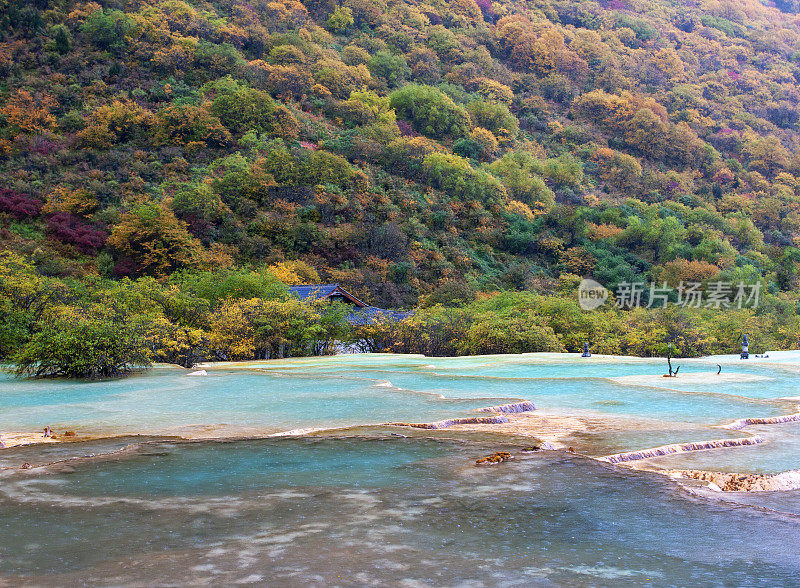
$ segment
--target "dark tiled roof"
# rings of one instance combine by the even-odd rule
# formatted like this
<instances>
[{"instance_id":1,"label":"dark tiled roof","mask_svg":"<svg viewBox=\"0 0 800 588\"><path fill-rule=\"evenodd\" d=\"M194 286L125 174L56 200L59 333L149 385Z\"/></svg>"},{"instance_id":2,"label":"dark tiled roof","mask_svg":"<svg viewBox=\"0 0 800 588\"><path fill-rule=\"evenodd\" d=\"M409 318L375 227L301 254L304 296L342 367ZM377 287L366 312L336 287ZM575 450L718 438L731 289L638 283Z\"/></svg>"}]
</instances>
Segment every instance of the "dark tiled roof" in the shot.
<instances>
[{"instance_id":1,"label":"dark tiled roof","mask_svg":"<svg viewBox=\"0 0 800 588\"><path fill-rule=\"evenodd\" d=\"M336 284L322 284L318 285L307 285L289 286L288 290L302 300L317 300L326 298L333 295L342 295L357 306L346 317L347 322L354 325L365 325L377 320L400 321L414 313L410 311L396 311L369 306Z\"/></svg>"},{"instance_id":2,"label":"dark tiled roof","mask_svg":"<svg viewBox=\"0 0 800 588\"><path fill-rule=\"evenodd\" d=\"M359 307L365 307L368 305L348 292L343 288L337 284L319 284L317 285L305 285L289 286L288 289L291 293L297 296L302 300L317 300L326 298L333 295L340 295L344 297L349 301Z\"/></svg>"},{"instance_id":3,"label":"dark tiled roof","mask_svg":"<svg viewBox=\"0 0 800 588\"><path fill-rule=\"evenodd\" d=\"M291 293L299 297L302 301L310 298L314 299L318 299L326 297L330 295L338 288L338 284L321 284L319 285L307 285L289 286L288 289Z\"/></svg>"}]
</instances>

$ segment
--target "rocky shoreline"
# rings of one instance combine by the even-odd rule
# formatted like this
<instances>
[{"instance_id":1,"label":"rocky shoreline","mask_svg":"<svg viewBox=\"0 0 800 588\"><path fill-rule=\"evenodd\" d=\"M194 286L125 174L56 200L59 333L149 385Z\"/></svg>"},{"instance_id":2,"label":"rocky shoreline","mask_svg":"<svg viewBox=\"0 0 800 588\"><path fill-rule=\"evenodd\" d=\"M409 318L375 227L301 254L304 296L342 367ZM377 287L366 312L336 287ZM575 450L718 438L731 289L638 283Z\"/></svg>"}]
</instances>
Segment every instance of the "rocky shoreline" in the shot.
<instances>
[{"instance_id":1,"label":"rocky shoreline","mask_svg":"<svg viewBox=\"0 0 800 588\"><path fill-rule=\"evenodd\" d=\"M672 477L697 480L707 482L709 489L724 492L754 492L783 491L800 489L800 470L792 470L772 475L750 474L715 472L700 470L672 470L666 473Z\"/></svg>"}]
</instances>

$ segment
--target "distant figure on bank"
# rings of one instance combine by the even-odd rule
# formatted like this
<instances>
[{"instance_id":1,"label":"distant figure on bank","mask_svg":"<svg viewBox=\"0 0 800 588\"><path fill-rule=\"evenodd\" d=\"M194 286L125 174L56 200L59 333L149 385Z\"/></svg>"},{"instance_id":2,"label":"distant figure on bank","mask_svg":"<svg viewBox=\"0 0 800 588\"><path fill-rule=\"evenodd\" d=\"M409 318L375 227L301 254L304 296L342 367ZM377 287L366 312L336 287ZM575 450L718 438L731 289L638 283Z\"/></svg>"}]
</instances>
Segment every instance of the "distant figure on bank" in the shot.
<instances>
[{"instance_id":1,"label":"distant figure on bank","mask_svg":"<svg viewBox=\"0 0 800 588\"><path fill-rule=\"evenodd\" d=\"M47 425L44 429L44 438L48 438L52 437L52 431L50 427L48 426Z\"/></svg>"},{"instance_id":2,"label":"distant figure on bank","mask_svg":"<svg viewBox=\"0 0 800 588\"><path fill-rule=\"evenodd\" d=\"M741 356L740 354L740 359L749 359L749 355L748 348L749 347L747 334L744 334L743 338Z\"/></svg>"},{"instance_id":3,"label":"distant figure on bank","mask_svg":"<svg viewBox=\"0 0 800 588\"><path fill-rule=\"evenodd\" d=\"M591 357L591 355L588 342L585 342L583 350L581 357Z\"/></svg>"}]
</instances>

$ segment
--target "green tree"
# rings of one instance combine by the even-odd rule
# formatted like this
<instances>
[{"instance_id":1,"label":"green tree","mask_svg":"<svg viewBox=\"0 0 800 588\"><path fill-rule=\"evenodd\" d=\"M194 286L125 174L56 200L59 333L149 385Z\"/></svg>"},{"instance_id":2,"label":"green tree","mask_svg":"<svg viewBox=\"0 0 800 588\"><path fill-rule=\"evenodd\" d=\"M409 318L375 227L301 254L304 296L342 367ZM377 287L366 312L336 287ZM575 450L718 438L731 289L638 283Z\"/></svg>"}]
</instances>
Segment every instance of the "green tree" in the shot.
<instances>
[{"instance_id":1,"label":"green tree","mask_svg":"<svg viewBox=\"0 0 800 588\"><path fill-rule=\"evenodd\" d=\"M62 377L88 379L115 377L123 375L132 370L149 366L150 359L144 338L140 334L140 328L129 317L116 315L101 307L87 309L76 307L57 307L47 312L37 324L37 329L25 346L12 356L16 375L39 378L46 377Z\"/></svg>"},{"instance_id":2,"label":"green tree","mask_svg":"<svg viewBox=\"0 0 800 588\"><path fill-rule=\"evenodd\" d=\"M56 32L54 38L54 43L56 51L61 55L66 55L69 51L71 46L66 27L62 25L56 27Z\"/></svg>"},{"instance_id":3,"label":"green tree","mask_svg":"<svg viewBox=\"0 0 800 588\"><path fill-rule=\"evenodd\" d=\"M326 23L327 28L333 32L341 34L346 33L354 24L354 19L352 10L347 7L337 7L329 17Z\"/></svg>"},{"instance_id":4,"label":"green tree","mask_svg":"<svg viewBox=\"0 0 800 588\"><path fill-rule=\"evenodd\" d=\"M44 278L37 273L33 265L20 255L8 251L0 253L0 359L8 358L24 344L28 341L38 319L47 308L65 295L65 286L56 280Z\"/></svg>"},{"instance_id":5,"label":"green tree","mask_svg":"<svg viewBox=\"0 0 800 588\"><path fill-rule=\"evenodd\" d=\"M435 152L426 156L423 162L423 167L430 183L457 199L485 201L500 201L507 196L505 189L497 178L481 170L476 170L465 160L457 155Z\"/></svg>"},{"instance_id":6,"label":"green tree","mask_svg":"<svg viewBox=\"0 0 800 588\"><path fill-rule=\"evenodd\" d=\"M384 79L389 87L395 87L401 84L411 74L405 58L401 55L396 56L386 51L379 51L369 59L367 65L372 76Z\"/></svg>"},{"instance_id":7,"label":"green tree","mask_svg":"<svg viewBox=\"0 0 800 588\"><path fill-rule=\"evenodd\" d=\"M174 145L190 147L198 146L223 147L231 143L231 135L229 131L221 122L218 117L213 115L204 107L199 107L191 105L172 105L159 112L157 116L157 123L153 139L157 145Z\"/></svg>"},{"instance_id":8,"label":"green tree","mask_svg":"<svg viewBox=\"0 0 800 588\"><path fill-rule=\"evenodd\" d=\"M125 13L119 10L110 10L97 10L87 17L81 27L81 31L97 46L116 54L121 54L125 47L127 41L126 37L133 29L133 23Z\"/></svg>"},{"instance_id":9,"label":"green tree","mask_svg":"<svg viewBox=\"0 0 800 588\"><path fill-rule=\"evenodd\" d=\"M429 86L417 84L409 84L391 93L390 106L395 109L397 115L410 121L417 131L428 136L439 138L447 137L456 138L464 136L469 132L470 120L469 116L464 108L455 104L452 99L437 89Z\"/></svg>"},{"instance_id":10,"label":"green tree","mask_svg":"<svg viewBox=\"0 0 800 588\"><path fill-rule=\"evenodd\" d=\"M505 155L500 159L494 162L489 166L489 170L501 180L512 198L528 204L534 205L538 204L548 208L554 204L555 194L546 184L543 178L546 172L544 163L525 152L516 152Z\"/></svg>"},{"instance_id":11,"label":"green tree","mask_svg":"<svg viewBox=\"0 0 800 588\"><path fill-rule=\"evenodd\" d=\"M211 107L211 111L233 134L241 134L247 131L252 130L272 136L289 139L296 138L298 133L298 124L293 114L284 106L276 103L269 94L260 90L249 88L233 82L232 86L226 87L220 82L205 85L206 91L215 94Z\"/></svg>"},{"instance_id":12,"label":"green tree","mask_svg":"<svg viewBox=\"0 0 800 588\"><path fill-rule=\"evenodd\" d=\"M268 300L275 299L285 299L288 295L286 288L269 270L264 269L257 271L241 268L210 271L189 272L185 271L175 274L172 279L180 288L194 296L204 299L215 305L226 299L234 300L259 298Z\"/></svg>"},{"instance_id":13,"label":"green tree","mask_svg":"<svg viewBox=\"0 0 800 588\"><path fill-rule=\"evenodd\" d=\"M486 100L475 100L467 105L467 109L474 124L489 130L500 139L509 140L515 137L519 129L519 124L515 116L509 111L508 106L502 103L494 102Z\"/></svg>"}]
</instances>

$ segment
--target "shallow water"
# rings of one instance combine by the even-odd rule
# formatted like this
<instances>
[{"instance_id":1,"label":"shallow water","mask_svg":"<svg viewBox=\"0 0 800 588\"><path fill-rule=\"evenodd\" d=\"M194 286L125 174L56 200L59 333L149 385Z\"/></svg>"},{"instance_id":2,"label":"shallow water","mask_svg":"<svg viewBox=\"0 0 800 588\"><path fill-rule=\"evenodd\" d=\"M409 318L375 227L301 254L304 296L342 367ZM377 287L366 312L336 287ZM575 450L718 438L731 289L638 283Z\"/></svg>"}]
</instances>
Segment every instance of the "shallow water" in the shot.
<instances>
[{"instance_id":1,"label":"shallow water","mask_svg":"<svg viewBox=\"0 0 800 588\"><path fill-rule=\"evenodd\" d=\"M696 469L727 472L770 474L776 474L787 470L800 468L800 426L796 423L749 427L748 431L757 434L765 440L765 444L727 449L723 451L705 451L661 457L648 461L657 467L671 469Z\"/></svg>"},{"instance_id":2,"label":"shallow water","mask_svg":"<svg viewBox=\"0 0 800 588\"><path fill-rule=\"evenodd\" d=\"M0 374L0 430L38 430L45 424L60 428L79 427L98 433L180 433L195 425L226 425L266 433L305 427L339 427L397 421L428 421L467 414L471 409L514 400L532 400L540 411L625 416L717 425L744 416L773 416L793 409L795 402L774 400L795 393L796 374L755 364L726 366L726 374L751 372L764 378L755 382L738 382L682 384L680 378L658 378L665 368L663 360L630 359L615 362L549 354L528 355L467 358L432 358L390 355L345 356L253 363L235 369L225 365L209 367L207 377L189 377L184 369L160 368L128 378L109 382L27 381ZM655 375L646 385L621 384L609 378L632 375ZM708 373L708 366L696 363L684 365L684 374Z\"/></svg>"},{"instance_id":3,"label":"shallow water","mask_svg":"<svg viewBox=\"0 0 800 588\"><path fill-rule=\"evenodd\" d=\"M41 429L43 422L59 429L77 428L95 433L180 433L195 425L228 425L265 433L283 431L303 427L336 427L384 422L390 420L438 419L481 406L481 401L441 401L438 396L403 392L390 387L375 387L382 381L356 373L344 375L267 373L256 370L212 370L206 377L190 377L182 370L161 368L113 382L18 381L7 377L0 381L0 429L12 430Z\"/></svg>"},{"instance_id":4,"label":"shallow water","mask_svg":"<svg viewBox=\"0 0 800 588\"><path fill-rule=\"evenodd\" d=\"M737 472L774 473L800 467L800 423L749 426L739 431L719 427L745 417L769 417L797 412L800 354L776 354L768 360L741 362L728 357L673 361L682 367L678 378L663 378L665 360L534 354L467 358L370 355L211 365L205 377L189 377L186 370L164 367L112 382L27 381L0 374L0 432L32 432L48 424L56 430L117 437L84 442L9 448L0 453L0 583L23 584L233 583L238 581L290 585L630 585L781 585L791 583L800 570L796 557L800 492L694 497L659 475L618 468L561 452L521 454L519 448L531 440L503 436L491 424L480 432L432 431L371 426L389 422L424 422L475 414L476 408L523 400L533 401L540 413L587 418L598 426L563 439L584 455L599 456L667 444L758 435L766 440L762 445L667 456L641 462L657 468L687 468ZM163 435L219 437L268 434L298 429L348 427L314 437L188 442ZM517 455L513 461L492 467L474 467L475 458L506 447ZM20 471L23 462L43 467Z\"/></svg>"},{"instance_id":5,"label":"shallow water","mask_svg":"<svg viewBox=\"0 0 800 588\"><path fill-rule=\"evenodd\" d=\"M774 359L745 362L722 358L674 361L682 370L678 378L663 378L665 360L599 357L587 359L561 353L461 358L435 358L395 355L356 355L207 366L208 376L193 377L185 370L165 366L129 378L109 382L39 381L19 380L0 373L0 431L36 431L48 424L57 431L73 429L82 434L107 435L145 434L215 437L235 435L263 435L299 429L348 427L393 422L428 422L452 417L473 416L476 408L520 400L532 400L540 412L559 415L579 415L604 419L602 434L577 437L574 444L591 456L674 443L750 435L716 427L746 417L771 417L796 411L799 401L785 399L797 395L798 374L796 357L777 354ZM788 424L774 430L772 450L760 445L743 451L750 471L763 472L800 467L794 452L785 448L800 431L800 424ZM740 467L742 462L734 459L720 467ZM697 456L690 459L715 461L713 457ZM723 376L716 376L717 363L722 366Z\"/></svg>"},{"instance_id":6,"label":"shallow water","mask_svg":"<svg viewBox=\"0 0 800 588\"><path fill-rule=\"evenodd\" d=\"M157 437L137 436L124 436L90 441L63 443L24 445L7 448L0 451L0 469L18 468L25 463L38 466L75 459L93 457L117 452L134 444L161 439Z\"/></svg>"},{"instance_id":7,"label":"shallow water","mask_svg":"<svg viewBox=\"0 0 800 588\"><path fill-rule=\"evenodd\" d=\"M127 455L5 476L0 489L2 543L0 549L0 572L11 582L67 584L79 578L88 583L177 582L228 584L238 580L283 584L395 585L409 581L440 585L629 584L685 585L691 584L774 585L792 583L800 571L800 562L786 545L800 530L797 519L691 498L658 476L623 471L580 458L549 453L520 456L500 467L476 467L472 460L494 447L420 439L305 439L151 444Z\"/></svg>"}]
</instances>

